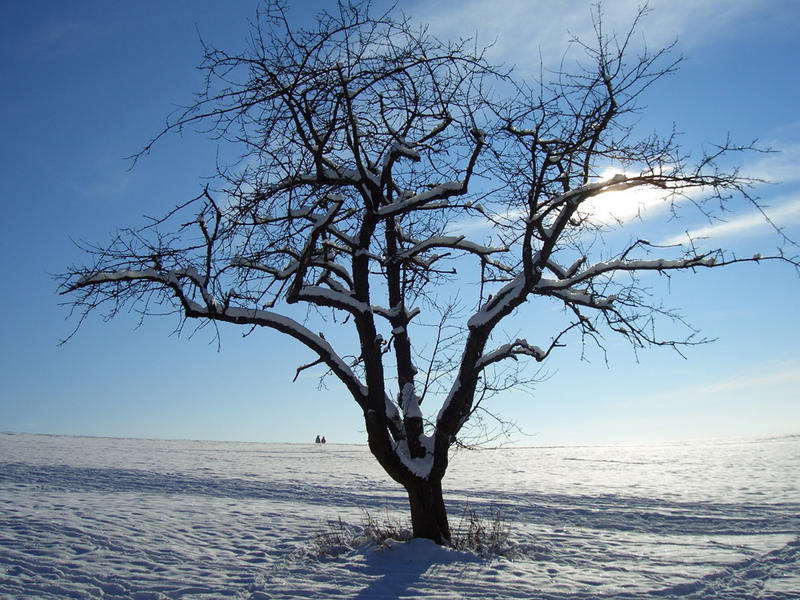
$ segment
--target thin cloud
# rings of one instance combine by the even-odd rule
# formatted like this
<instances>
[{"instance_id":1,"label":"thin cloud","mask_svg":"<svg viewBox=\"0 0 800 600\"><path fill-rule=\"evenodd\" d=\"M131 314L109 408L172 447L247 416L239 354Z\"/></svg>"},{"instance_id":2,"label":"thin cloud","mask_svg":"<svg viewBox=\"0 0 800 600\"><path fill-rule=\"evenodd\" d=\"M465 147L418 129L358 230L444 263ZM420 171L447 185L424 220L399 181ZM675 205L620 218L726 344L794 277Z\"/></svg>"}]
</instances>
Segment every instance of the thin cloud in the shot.
<instances>
[{"instance_id":1,"label":"thin cloud","mask_svg":"<svg viewBox=\"0 0 800 600\"><path fill-rule=\"evenodd\" d=\"M681 394L686 394L689 396L705 396L723 393L738 392L755 389L760 389L780 385L786 385L800 383L800 369L796 367L789 370L765 375L747 377L721 381L706 385L689 388L680 391Z\"/></svg>"},{"instance_id":2,"label":"thin cloud","mask_svg":"<svg viewBox=\"0 0 800 600\"><path fill-rule=\"evenodd\" d=\"M446 38L477 36L478 44L494 44L490 52L493 59L516 65L523 71L538 69L540 52L546 67L557 66L573 35L588 41L594 38L591 3L568 3L538 0L508 0L500 5L482 0L466 0L455 7L450 0L434 0L406 5L408 13L420 22L427 23L433 33ZM699 3L694 0L651 0L652 15L640 24L642 39L652 46L660 47L680 38L682 48L703 47L723 37L735 35L735 31L746 23L749 15L767 10L773 2L769 0L707 0ZM641 0L608 0L602 4L604 29L608 32L626 33L641 4Z\"/></svg>"},{"instance_id":3,"label":"thin cloud","mask_svg":"<svg viewBox=\"0 0 800 600\"><path fill-rule=\"evenodd\" d=\"M733 217L728 221L697 228L668 238L662 241L662 245L674 245L687 243L691 240L731 237L740 238L762 234L772 229L774 225L783 228L800 223L800 198L792 197L787 200L777 200L778 205L774 208L764 209L772 224L759 212L754 211L740 216Z\"/></svg>"},{"instance_id":4,"label":"thin cloud","mask_svg":"<svg viewBox=\"0 0 800 600\"><path fill-rule=\"evenodd\" d=\"M771 183L784 184L800 182L800 170L797 165L800 164L800 143L775 143L776 152L765 155L759 160L748 166L743 171L746 176L764 180Z\"/></svg>"},{"instance_id":5,"label":"thin cloud","mask_svg":"<svg viewBox=\"0 0 800 600\"><path fill-rule=\"evenodd\" d=\"M773 367L773 372L762 373L717 381L711 383L675 389L637 400L655 403L693 402L721 395L731 396L757 389L761 394L766 390L786 386L795 386L800 384L800 365L795 361Z\"/></svg>"}]
</instances>

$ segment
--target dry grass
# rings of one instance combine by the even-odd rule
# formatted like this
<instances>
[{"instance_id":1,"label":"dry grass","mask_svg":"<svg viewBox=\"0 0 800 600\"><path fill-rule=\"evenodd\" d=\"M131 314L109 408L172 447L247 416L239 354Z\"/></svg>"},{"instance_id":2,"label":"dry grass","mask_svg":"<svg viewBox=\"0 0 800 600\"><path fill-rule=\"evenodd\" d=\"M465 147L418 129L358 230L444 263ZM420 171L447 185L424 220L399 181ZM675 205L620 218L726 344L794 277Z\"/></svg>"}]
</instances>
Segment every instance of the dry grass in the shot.
<instances>
[{"instance_id":1,"label":"dry grass","mask_svg":"<svg viewBox=\"0 0 800 600\"><path fill-rule=\"evenodd\" d=\"M339 518L328 522L325 529L313 537L311 554L318 557L335 556L356 548L373 545L381 547L386 545L386 540L408 541L413 538L412 530L408 519L390 515L387 511L382 517L377 517L366 509L362 513L362 519L360 525L352 525ZM475 509L467 508L462 515L456 527L452 529L451 547L461 551L469 551L483 557L496 556L509 556L513 545L510 541L510 528L498 510L493 510L488 517L481 516Z\"/></svg>"}]
</instances>

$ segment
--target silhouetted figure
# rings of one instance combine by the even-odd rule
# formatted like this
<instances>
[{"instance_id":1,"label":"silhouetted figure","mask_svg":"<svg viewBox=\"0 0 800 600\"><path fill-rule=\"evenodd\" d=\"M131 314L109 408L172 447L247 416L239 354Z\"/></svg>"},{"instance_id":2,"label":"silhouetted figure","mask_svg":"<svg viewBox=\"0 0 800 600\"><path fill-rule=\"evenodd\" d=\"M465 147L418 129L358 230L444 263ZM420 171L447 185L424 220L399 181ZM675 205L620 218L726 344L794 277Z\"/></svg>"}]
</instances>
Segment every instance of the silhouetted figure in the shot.
<instances>
[{"instance_id":1,"label":"silhouetted figure","mask_svg":"<svg viewBox=\"0 0 800 600\"><path fill-rule=\"evenodd\" d=\"M315 443L319 444L320 442L321 444L321 440L319 435L317 435L316 438Z\"/></svg>"},{"instance_id":2,"label":"silhouetted figure","mask_svg":"<svg viewBox=\"0 0 800 600\"><path fill-rule=\"evenodd\" d=\"M321 439L321 443L324 444L326 443L326 438L323 436Z\"/></svg>"}]
</instances>

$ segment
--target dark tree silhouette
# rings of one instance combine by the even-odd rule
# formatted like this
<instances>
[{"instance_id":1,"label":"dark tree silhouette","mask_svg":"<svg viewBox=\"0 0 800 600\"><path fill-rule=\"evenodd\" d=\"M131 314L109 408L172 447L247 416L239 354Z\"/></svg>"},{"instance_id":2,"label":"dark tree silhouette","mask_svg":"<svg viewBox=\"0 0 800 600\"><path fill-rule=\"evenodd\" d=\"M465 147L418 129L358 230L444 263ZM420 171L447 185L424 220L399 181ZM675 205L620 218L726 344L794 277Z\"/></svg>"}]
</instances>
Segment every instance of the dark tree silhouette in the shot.
<instances>
[{"instance_id":1,"label":"dark tree silhouette","mask_svg":"<svg viewBox=\"0 0 800 600\"><path fill-rule=\"evenodd\" d=\"M450 449L489 396L530 381L529 361L540 362L569 340L603 342L601 335L615 332L637 347L699 343L691 328L676 339L658 337L655 322L679 318L651 297L641 274L696 271L756 260L798 261L780 254L741 259L725 249L700 252L692 242L664 248L634 236L618 248L605 242L609 225L596 219L591 209L621 190L659 190L674 208L689 203L711 216L729 207L733 196L759 204L748 192L754 181L722 168L730 154L754 149L726 142L692 163L672 135L635 137L633 116L643 92L677 66L669 47L655 52L630 48L640 13L626 36L606 35L599 12L595 17L596 38L591 44L576 40L584 55L583 65L531 85L515 77L513 70L493 66L472 41L444 42L392 11L375 17L368 4L343 2L308 29L291 28L283 5L276 0L255 20L247 51L237 55L207 48L205 58L206 88L191 106L173 115L159 136L196 125L241 152L241 158L222 168L201 194L141 228L123 230L106 246L83 246L94 259L91 265L72 268L62 276L61 289L81 318L98 308L111 317L132 304L145 314L171 306L185 319L271 329L296 339L317 357L297 371L320 365L343 384L363 412L370 450L387 473L408 491L414 535L444 542L451 537L441 488ZM334 347L317 328L331 317L353 329L352 347ZM539 337L539 345L505 332L511 329ZM619 169L613 177L600 177L607 168ZM438 413L426 409L437 398Z\"/></svg>"}]
</instances>

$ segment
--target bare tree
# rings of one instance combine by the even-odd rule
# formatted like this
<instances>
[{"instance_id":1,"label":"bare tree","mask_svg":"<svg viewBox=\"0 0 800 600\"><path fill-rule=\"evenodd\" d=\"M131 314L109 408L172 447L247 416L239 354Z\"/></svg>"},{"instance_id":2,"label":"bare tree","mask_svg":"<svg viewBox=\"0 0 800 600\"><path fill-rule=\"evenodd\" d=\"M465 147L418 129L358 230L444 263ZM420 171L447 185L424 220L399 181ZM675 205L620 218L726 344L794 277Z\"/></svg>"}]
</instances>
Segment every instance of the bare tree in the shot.
<instances>
[{"instance_id":1,"label":"bare tree","mask_svg":"<svg viewBox=\"0 0 800 600\"><path fill-rule=\"evenodd\" d=\"M198 196L139 229L122 230L107 246L85 246L94 262L68 270L60 287L81 319L98 308L111 317L132 304L145 314L171 307L185 319L271 329L296 339L317 357L297 372L319 365L343 384L363 411L370 450L387 473L408 491L414 535L444 542L451 538L441 489L450 450L465 425L491 395L530 382L530 361L541 362L568 340L604 342L602 336L615 332L636 346L696 344L693 329L677 339L658 337L655 326L659 318L678 318L647 294L646 274L709 269L757 259L798 262L781 254L740 259L724 248L702 253L691 243L663 248L635 236L618 248L605 241L608 227L588 209L621 190L660 190L674 208L690 203L710 216L726 209L734 195L758 203L748 194L753 181L723 168L729 154L753 148L724 143L692 164L673 137L635 137L631 116L643 91L677 67L669 48L653 52L631 47L636 21L626 36L606 35L599 12L595 17L596 38L591 45L578 41L586 63L530 86L487 60L485 52L469 41L443 42L391 11L375 17L366 3L343 1L334 12L320 14L314 29L292 29L281 1L274 1L254 24L247 51L237 55L206 49L206 88L191 106L173 115L159 136L198 124L241 153ZM332 317L352 328L352 347L336 347L311 325ZM555 303L563 308L558 325L533 310ZM540 337L539 346L506 331L512 330ZM614 166L620 173L605 179L599 173ZM427 411L431 401L437 401L438 412Z\"/></svg>"}]
</instances>

